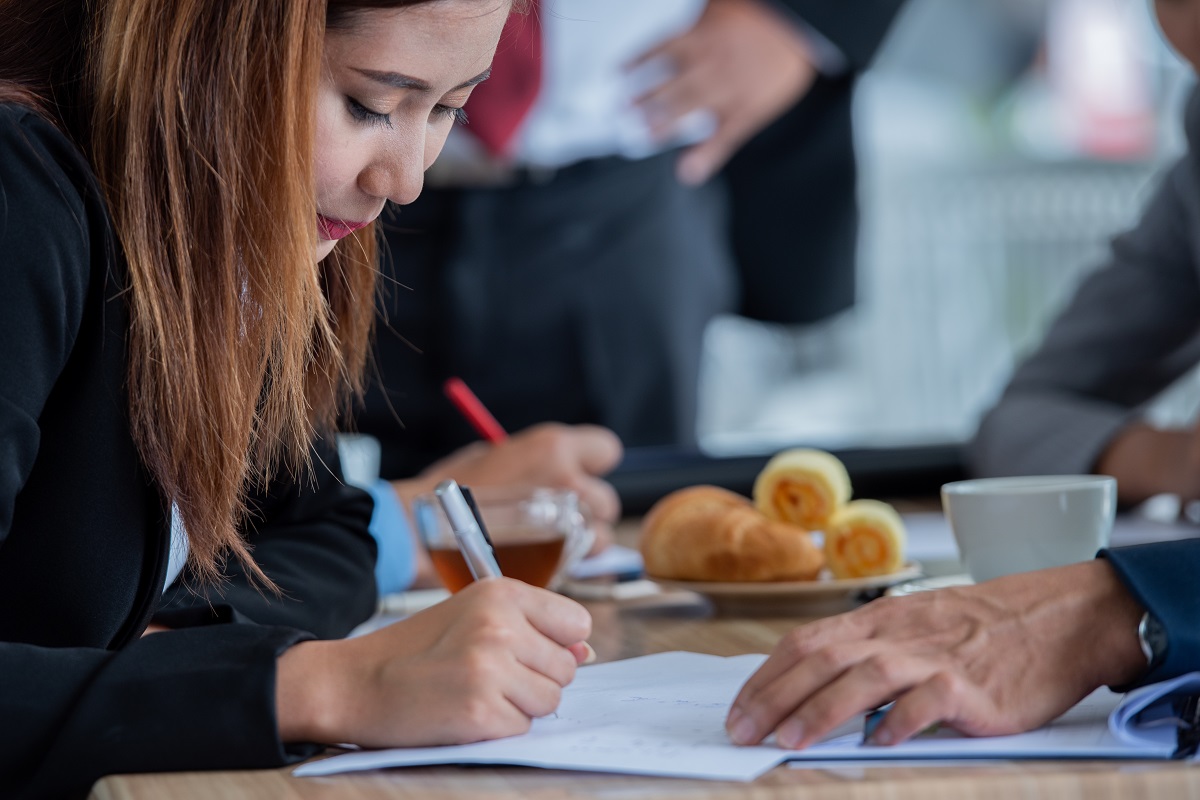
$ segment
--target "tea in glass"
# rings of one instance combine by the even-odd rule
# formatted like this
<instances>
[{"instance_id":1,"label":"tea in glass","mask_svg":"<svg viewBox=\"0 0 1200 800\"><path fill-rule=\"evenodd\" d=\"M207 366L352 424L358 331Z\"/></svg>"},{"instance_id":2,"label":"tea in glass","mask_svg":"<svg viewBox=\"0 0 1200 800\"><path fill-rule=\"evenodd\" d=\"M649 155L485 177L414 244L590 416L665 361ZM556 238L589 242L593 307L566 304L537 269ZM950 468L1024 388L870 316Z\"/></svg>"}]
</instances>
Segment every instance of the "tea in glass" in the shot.
<instances>
[{"instance_id":1,"label":"tea in glass","mask_svg":"<svg viewBox=\"0 0 1200 800\"><path fill-rule=\"evenodd\" d=\"M565 565L581 556L590 545L591 533L575 492L569 490L509 487L505 488L481 488L473 492L502 575L541 587L553 586ZM429 553L435 569L447 588L455 592L472 582L473 578L462 556L449 523L433 495L421 495L414 500L413 511L418 531Z\"/></svg>"}]
</instances>

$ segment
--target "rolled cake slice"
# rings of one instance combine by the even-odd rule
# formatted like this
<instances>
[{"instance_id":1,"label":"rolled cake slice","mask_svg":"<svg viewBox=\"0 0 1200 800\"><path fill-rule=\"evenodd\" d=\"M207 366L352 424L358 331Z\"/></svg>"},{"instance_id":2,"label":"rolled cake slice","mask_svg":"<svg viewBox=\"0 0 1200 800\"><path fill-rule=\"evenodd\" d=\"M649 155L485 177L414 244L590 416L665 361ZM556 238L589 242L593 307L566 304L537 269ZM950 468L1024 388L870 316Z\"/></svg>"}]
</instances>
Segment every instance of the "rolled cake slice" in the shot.
<instances>
[{"instance_id":1,"label":"rolled cake slice","mask_svg":"<svg viewBox=\"0 0 1200 800\"><path fill-rule=\"evenodd\" d=\"M836 512L824 529L824 550L827 566L836 578L854 578L884 575L899 571L903 567L906 535L902 518L889 504L874 500L855 500Z\"/></svg>"},{"instance_id":2,"label":"rolled cake slice","mask_svg":"<svg viewBox=\"0 0 1200 800\"><path fill-rule=\"evenodd\" d=\"M851 495L850 479L844 465L834 456L824 451L809 449L792 449L780 453L771 459L756 479L753 490L754 503L768 518L797 525L807 530L823 530L832 515L848 501Z\"/></svg>"}]
</instances>

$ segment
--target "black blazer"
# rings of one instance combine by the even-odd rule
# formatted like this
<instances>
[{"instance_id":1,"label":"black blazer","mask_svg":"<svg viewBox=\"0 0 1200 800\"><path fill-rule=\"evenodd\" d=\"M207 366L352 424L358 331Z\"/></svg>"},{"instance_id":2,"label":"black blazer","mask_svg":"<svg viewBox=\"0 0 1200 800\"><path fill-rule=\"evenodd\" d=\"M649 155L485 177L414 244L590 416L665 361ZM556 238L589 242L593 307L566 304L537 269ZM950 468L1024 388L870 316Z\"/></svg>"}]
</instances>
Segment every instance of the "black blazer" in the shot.
<instances>
[{"instance_id":1,"label":"black blazer","mask_svg":"<svg viewBox=\"0 0 1200 800\"><path fill-rule=\"evenodd\" d=\"M745 145L722 171L730 190L731 236L740 278L742 315L764 321L793 324L814 322L851 306L856 298L857 172L851 121L852 92L857 75L868 66L904 0L775 0L836 45L847 60L847 71L838 77L819 77L804 99Z\"/></svg>"},{"instance_id":2,"label":"black blazer","mask_svg":"<svg viewBox=\"0 0 1200 800\"><path fill-rule=\"evenodd\" d=\"M125 395L127 311L124 300L125 269L92 173L70 141L42 119L19 107L0 104L0 721L0 796L55 796L84 791L101 775L114 772L276 766L288 758L276 735L273 664L278 653L301 638L342 635L374 610L373 542L366 532L371 500L320 470L314 488L281 484L251 502L261 512L248 534L257 559L291 599L258 596L237 572L213 607L175 591L162 621L194 628L139 637L160 606L169 540L169 505L150 479L131 438ZM233 601L244 619L290 626L219 623L234 619Z\"/></svg>"}]
</instances>

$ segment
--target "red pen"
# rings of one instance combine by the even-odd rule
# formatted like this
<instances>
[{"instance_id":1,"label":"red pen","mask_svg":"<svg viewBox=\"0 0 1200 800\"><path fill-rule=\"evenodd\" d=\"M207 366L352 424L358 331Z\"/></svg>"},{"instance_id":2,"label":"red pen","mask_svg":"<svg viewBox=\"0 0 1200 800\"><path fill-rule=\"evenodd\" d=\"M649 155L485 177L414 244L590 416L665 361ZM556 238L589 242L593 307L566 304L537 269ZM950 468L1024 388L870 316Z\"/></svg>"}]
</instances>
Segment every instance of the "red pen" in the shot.
<instances>
[{"instance_id":1,"label":"red pen","mask_svg":"<svg viewBox=\"0 0 1200 800\"><path fill-rule=\"evenodd\" d=\"M472 391L460 378L453 377L446 380L443 387L446 395L483 439L492 443L498 443L507 439L506 431Z\"/></svg>"}]
</instances>

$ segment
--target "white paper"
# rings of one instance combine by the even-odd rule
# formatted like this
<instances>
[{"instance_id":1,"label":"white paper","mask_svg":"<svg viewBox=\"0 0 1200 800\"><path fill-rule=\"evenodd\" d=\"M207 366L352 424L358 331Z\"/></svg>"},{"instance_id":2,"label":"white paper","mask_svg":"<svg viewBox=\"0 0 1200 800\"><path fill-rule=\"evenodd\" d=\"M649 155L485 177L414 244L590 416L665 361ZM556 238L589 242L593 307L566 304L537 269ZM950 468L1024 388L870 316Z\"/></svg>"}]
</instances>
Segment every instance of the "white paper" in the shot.
<instances>
[{"instance_id":1,"label":"white paper","mask_svg":"<svg viewBox=\"0 0 1200 800\"><path fill-rule=\"evenodd\" d=\"M925 564L938 562L959 560L959 552L947 520L942 512L911 512L902 515L906 531L905 557Z\"/></svg>"},{"instance_id":2,"label":"white paper","mask_svg":"<svg viewBox=\"0 0 1200 800\"><path fill-rule=\"evenodd\" d=\"M1125 742L1115 736L1109 729L1109 717L1123 697L1101 687L1048 726L1027 733L997 737L968 737L947 728L917 737L894 747L863 746L861 721L853 732L792 754L791 758L798 761L826 761L843 758L856 760L871 759L882 760L923 758L1002 759L1129 759L1133 758L1156 759L1169 758L1173 748L1155 744Z\"/></svg>"},{"instance_id":3,"label":"white paper","mask_svg":"<svg viewBox=\"0 0 1200 800\"><path fill-rule=\"evenodd\" d=\"M1200 537L1200 526L1186 521L1168 522L1157 521L1133 514L1123 514L1116 518L1110 541L1112 547L1136 545L1195 538Z\"/></svg>"},{"instance_id":4,"label":"white paper","mask_svg":"<svg viewBox=\"0 0 1200 800\"><path fill-rule=\"evenodd\" d=\"M452 763L461 764L508 764L563 769L745 781L751 780L787 758L787 753L773 746L743 748L731 745L723 729L726 713L738 689L766 657L758 654L728 658L676 651L581 668L574 682L565 690L557 715L536 720L526 735L468 745L355 752L303 765L294 772L303 777L386 767Z\"/></svg>"},{"instance_id":5,"label":"white paper","mask_svg":"<svg viewBox=\"0 0 1200 800\"><path fill-rule=\"evenodd\" d=\"M507 764L548 768L726 780L749 781L782 762L795 759L827 765L832 760L1078 758L1168 758L1173 749L1160 743L1124 742L1109 731L1109 717L1121 698L1107 689L1098 690L1058 720L1037 731L1008 737L968 738L946 729L890 748L861 746L861 717L845 724L831 739L803 751L783 751L773 745L740 748L730 743L723 728L728 707L741 686L766 657L760 654L728 658L692 653L672 652L581 668L574 682L566 688L557 714L534 721L530 733L505 739L468 745L355 752L299 766L295 775L313 776L379 768L439 764Z\"/></svg>"}]
</instances>

